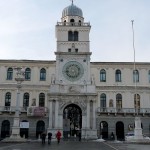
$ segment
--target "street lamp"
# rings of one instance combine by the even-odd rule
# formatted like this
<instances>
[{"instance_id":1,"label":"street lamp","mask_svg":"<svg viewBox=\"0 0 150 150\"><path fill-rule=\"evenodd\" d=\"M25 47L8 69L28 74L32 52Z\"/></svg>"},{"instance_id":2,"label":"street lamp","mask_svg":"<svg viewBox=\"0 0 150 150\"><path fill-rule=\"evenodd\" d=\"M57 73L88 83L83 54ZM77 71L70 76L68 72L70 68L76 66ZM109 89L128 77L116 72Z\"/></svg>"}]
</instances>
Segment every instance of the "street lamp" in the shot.
<instances>
[{"instance_id":1,"label":"street lamp","mask_svg":"<svg viewBox=\"0 0 150 150\"><path fill-rule=\"evenodd\" d=\"M21 83L25 80L24 75L25 75L25 71L20 67L18 67L13 69L17 70L16 71L16 75L15 79L17 82L17 93L16 106L14 120L12 129L12 133L10 137L10 141L20 141L24 140L20 137L20 121L19 112L20 96L20 90L22 86Z\"/></svg>"}]
</instances>

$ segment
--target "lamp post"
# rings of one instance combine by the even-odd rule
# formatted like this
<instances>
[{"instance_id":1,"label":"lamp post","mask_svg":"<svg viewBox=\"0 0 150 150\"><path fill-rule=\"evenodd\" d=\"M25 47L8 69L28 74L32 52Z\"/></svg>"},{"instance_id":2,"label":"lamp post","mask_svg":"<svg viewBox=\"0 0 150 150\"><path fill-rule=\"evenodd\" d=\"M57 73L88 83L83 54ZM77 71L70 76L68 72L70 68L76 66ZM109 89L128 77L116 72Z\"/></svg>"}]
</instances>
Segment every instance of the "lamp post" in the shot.
<instances>
[{"instance_id":1,"label":"lamp post","mask_svg":"<svg viewBox=\"0 0 150 150\"><path fill-rule=\"evenodd\" d=\"M16 75L15 79L17 82L17 93L16 106L14 120L12 129L12 133L9 139L11 141L20 141L24 140L20 137L20 123L19 110L20 94L20 90L22 86L21 84L24 80L24 70L20 67L18 67L13 69L17 70L16 71Z\"/></svg>"}]
</instances>

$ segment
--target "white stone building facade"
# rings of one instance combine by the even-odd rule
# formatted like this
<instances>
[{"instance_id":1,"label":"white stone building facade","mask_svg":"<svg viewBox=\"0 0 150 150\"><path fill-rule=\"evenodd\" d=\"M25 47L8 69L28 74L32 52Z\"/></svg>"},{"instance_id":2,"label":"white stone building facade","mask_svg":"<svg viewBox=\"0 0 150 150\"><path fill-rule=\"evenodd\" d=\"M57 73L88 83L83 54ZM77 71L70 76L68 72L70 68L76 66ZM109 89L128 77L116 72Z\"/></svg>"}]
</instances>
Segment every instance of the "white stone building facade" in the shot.
<instances>
[{"instance_id":1,"label":"white stone building facade","mask_svg":"<svg viewBox=\"0 0 150 150\"><path fill-rule=\"evenodd\" d=\"M89 36L91 27L89 22L84 21L82 10L73 4L63 9L61 21L56 23L56 39L57 49L55 53L56 57L56 61L18 60L0 60L0 135L2 139L11 134L11 128L12 128L15 111L17 90L15 78L15 67L22 67L25 71L25 80L22 84L20 95L20 122L23 124L20 127L20 135L28 137L37 137L44 131L51 131L54 136L58 128L63 134L64 138L75 136L77 136L80 130L82 134L82 138L90 138L94 139L101 136L106 139L109 139L112 132L115 134L116 138L123 140L126 133L133 130L134 126L134 119L137 115L141 117L142 123L143 134L150 135L150 63L136 63L136 72L134 72L133 62L90 62L90 58L91 56Z\"/></svg>"}]
</instances>

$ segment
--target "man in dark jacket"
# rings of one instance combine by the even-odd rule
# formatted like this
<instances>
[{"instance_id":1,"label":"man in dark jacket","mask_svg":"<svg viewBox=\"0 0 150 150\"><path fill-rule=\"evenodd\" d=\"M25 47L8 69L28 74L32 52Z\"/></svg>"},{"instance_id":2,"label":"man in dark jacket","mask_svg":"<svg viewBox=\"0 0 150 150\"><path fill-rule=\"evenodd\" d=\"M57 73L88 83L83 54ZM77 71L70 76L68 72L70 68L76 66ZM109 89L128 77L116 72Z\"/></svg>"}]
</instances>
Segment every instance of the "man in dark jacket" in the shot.
<instances>
[{"instance_id":1,"label":"man in dark jacket","mask_svg":"<svg viewBox=\"0 0 150 150\"><path fill-rule=\"evenodd\" d=\"M50 131L48 134L48 144L51 144L52 133Z\"/></svg>"},{"instance_id":2,"label":"man in dark jacket","mask_svg":"<svg viewBox=\"0 0 150 150\"><path fill-rule=\"evenodd\" d=\"M46 134L44 131L41 135L42 140L42 144L45 144Z\"/></svg>"}]
</instances>

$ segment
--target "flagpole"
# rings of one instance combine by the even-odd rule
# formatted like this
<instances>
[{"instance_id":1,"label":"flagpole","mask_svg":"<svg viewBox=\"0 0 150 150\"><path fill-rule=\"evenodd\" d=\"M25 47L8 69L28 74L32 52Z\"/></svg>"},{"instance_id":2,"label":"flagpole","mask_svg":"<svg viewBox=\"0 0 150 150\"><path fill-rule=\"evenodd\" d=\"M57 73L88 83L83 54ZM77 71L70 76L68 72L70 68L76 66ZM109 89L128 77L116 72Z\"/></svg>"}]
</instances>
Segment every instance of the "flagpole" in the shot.
<instances>
[{"instance_id":1,"label":"flagpole","mask_svg":"<svg viewBox=\"0 0 150 150\"><path fill-rule=\"evenodd\" d=\"M137 99L137 92L136 94L137 90L137 72L136 68L135 55L135 44L134 39L135 41L134 34L134 20L131 20L132 24L132 28L133 38L133 44L134 58L134 65L133 78L135 83L134 87L136 88L134 88L135 92L134 90L135 96L134 94L135 100L134 98L135 103L134 101L135 104L135 109L137 117L138 115L138 106L137 102L138 104Z\"/></svg>"}]
</instances>

